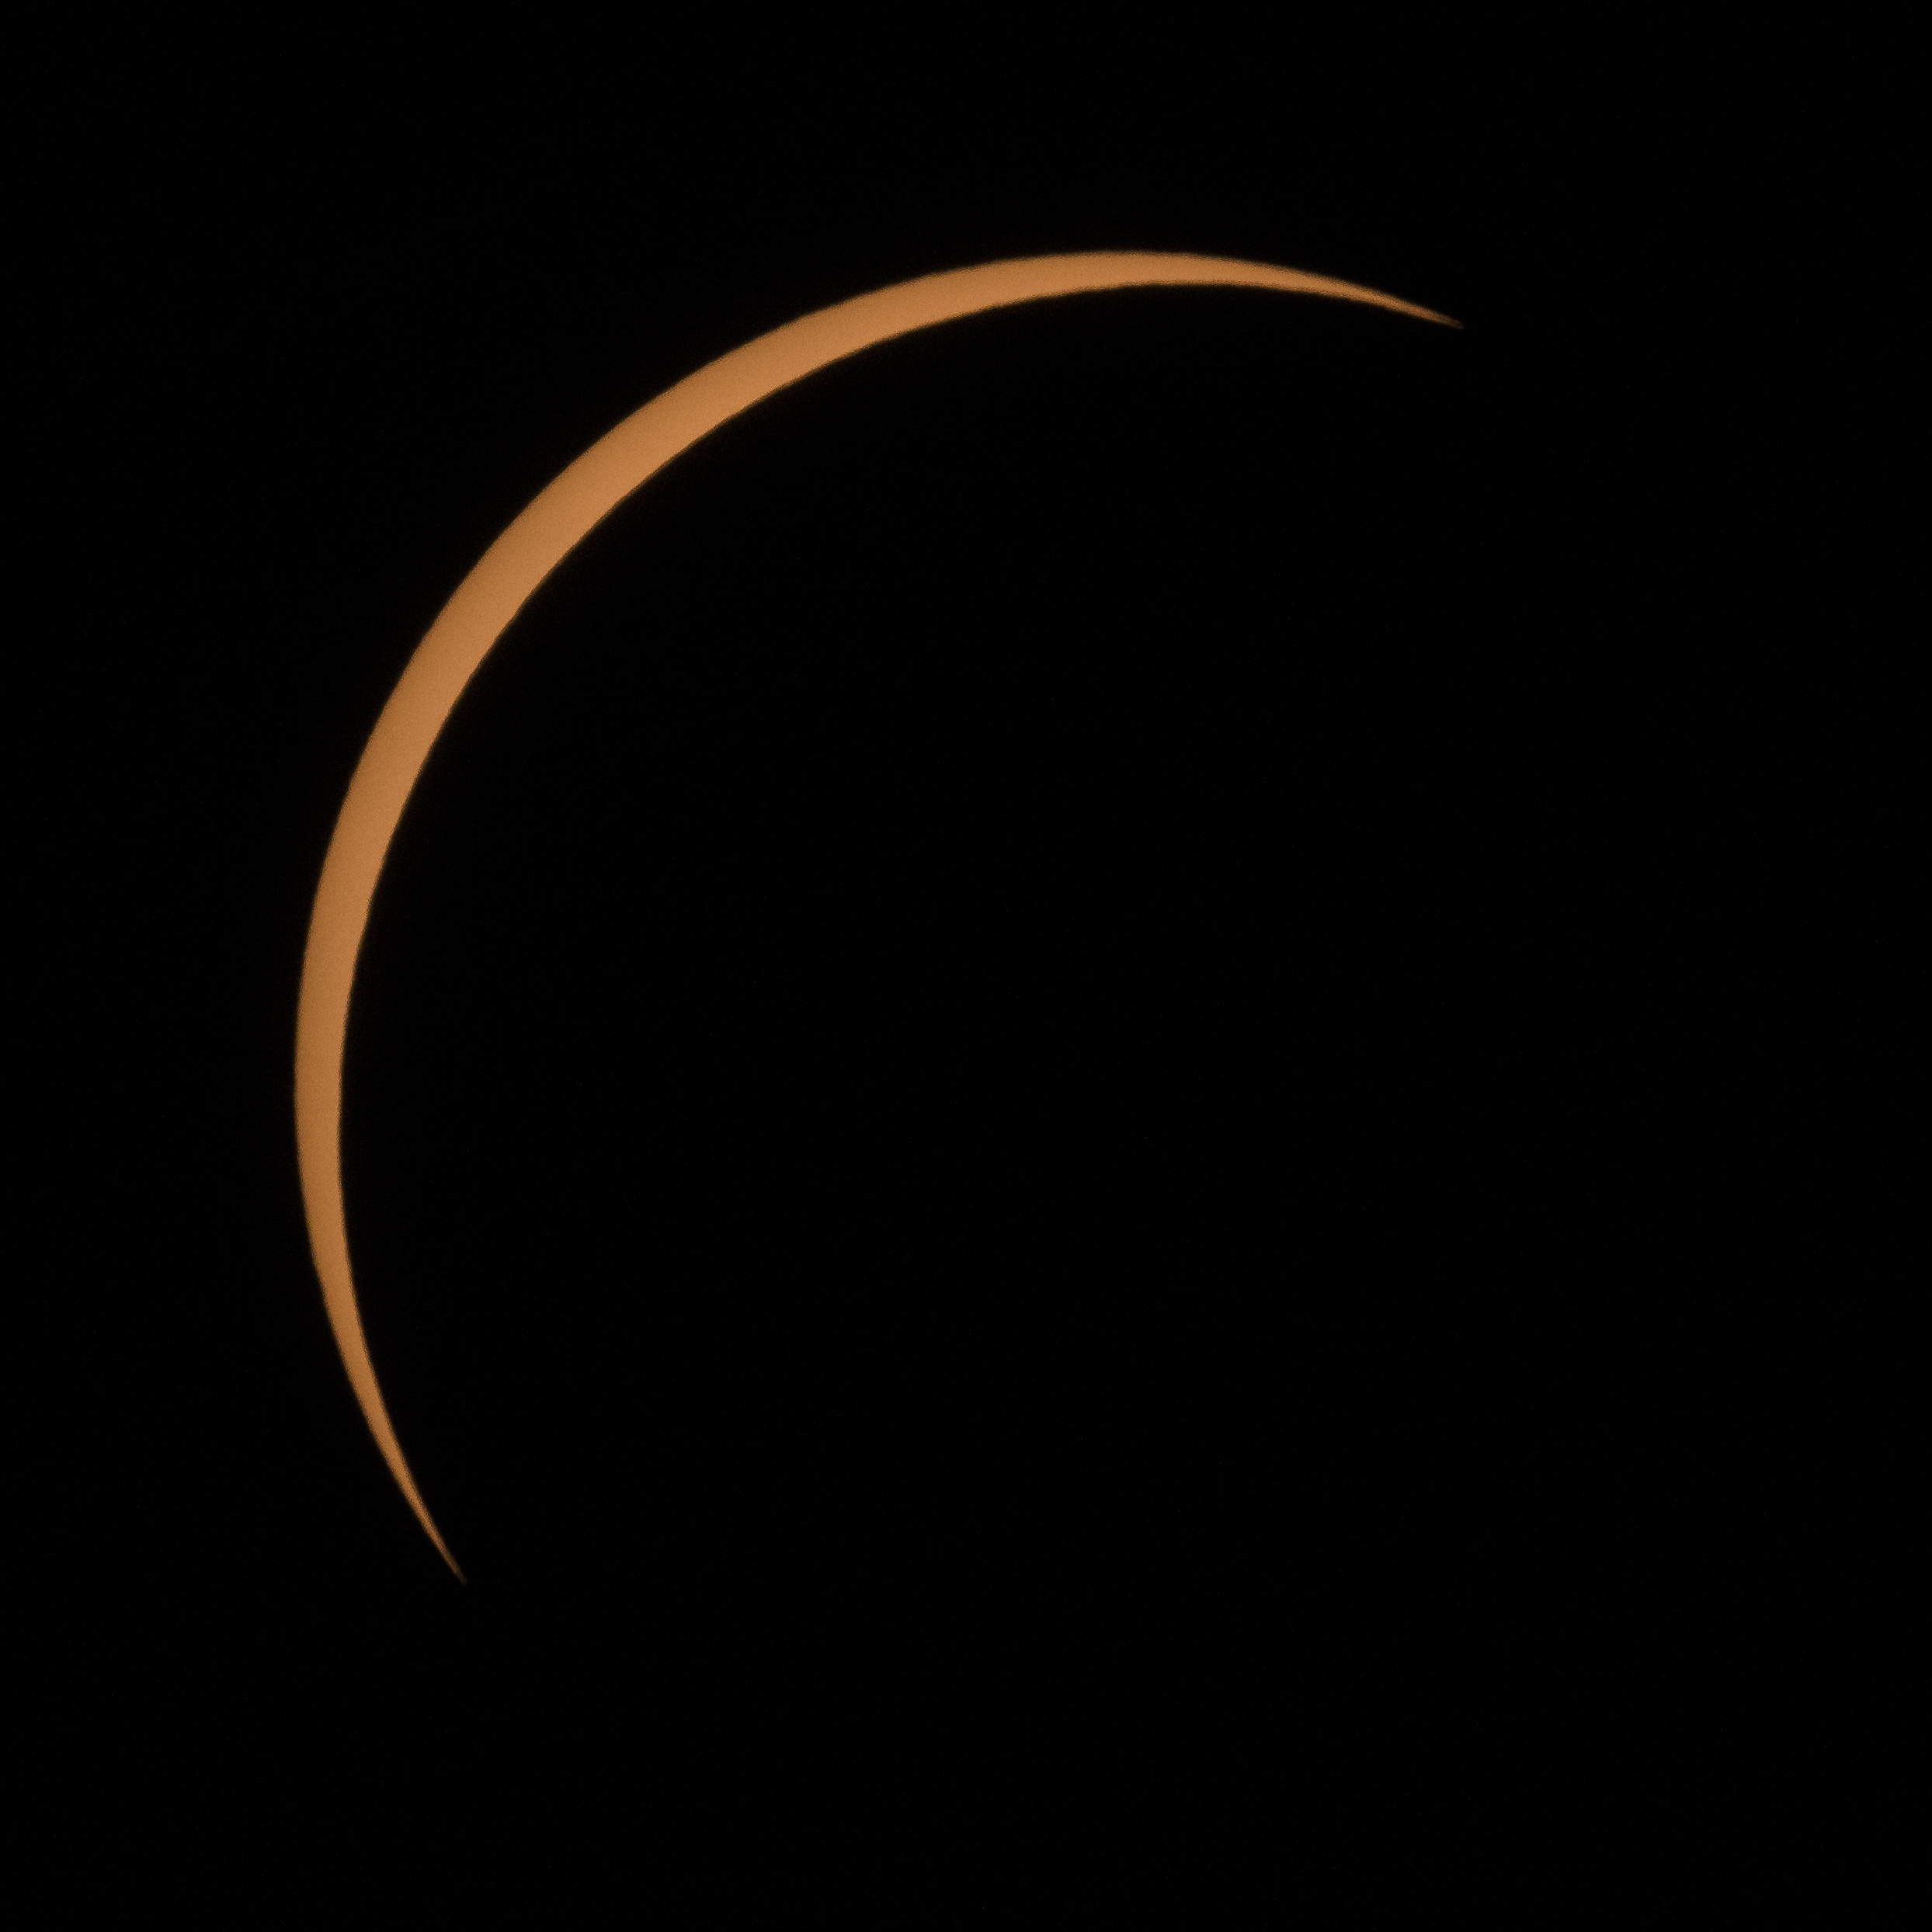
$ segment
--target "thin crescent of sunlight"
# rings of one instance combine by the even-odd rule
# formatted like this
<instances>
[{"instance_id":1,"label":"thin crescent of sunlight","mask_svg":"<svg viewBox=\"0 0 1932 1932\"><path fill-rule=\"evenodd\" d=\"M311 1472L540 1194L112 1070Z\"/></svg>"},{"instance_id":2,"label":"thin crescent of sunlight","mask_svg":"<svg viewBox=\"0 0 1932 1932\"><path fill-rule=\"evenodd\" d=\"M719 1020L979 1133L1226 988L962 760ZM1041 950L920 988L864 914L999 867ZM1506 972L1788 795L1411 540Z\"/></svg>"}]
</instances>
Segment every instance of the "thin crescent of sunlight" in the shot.
<instances>
[{"instance_id":1,"label":"thin crescent of sunlight","mask_svg":"<svg viewBox=\"0 0 1932 1932\"><path fill-rule=\"evenodd\" d=\"M350 1261L339 1162L342 1066L355 967L384 859L413 787L445 723L478 666L532 594L592 528L662 467L727 420L822 368L890 339L966 315L1055 296L1141 286L1237 286L1339 298L1457 327L1449 318L1364 287L1291 269L1230 259L1177 254L1087 253L1013 260L921 277L825 308L763 335L688 376L618 425L552 481L491 546L447 603L411 658L356 767L324 861L308 933L297 1008L295 1091L298 1159L308 1233L329 1321L353 1388L376 1443L409 1506L451 1570L462 1576L416 1486L386 1409L360 1319Z\"/></svg>"}]
</instances>

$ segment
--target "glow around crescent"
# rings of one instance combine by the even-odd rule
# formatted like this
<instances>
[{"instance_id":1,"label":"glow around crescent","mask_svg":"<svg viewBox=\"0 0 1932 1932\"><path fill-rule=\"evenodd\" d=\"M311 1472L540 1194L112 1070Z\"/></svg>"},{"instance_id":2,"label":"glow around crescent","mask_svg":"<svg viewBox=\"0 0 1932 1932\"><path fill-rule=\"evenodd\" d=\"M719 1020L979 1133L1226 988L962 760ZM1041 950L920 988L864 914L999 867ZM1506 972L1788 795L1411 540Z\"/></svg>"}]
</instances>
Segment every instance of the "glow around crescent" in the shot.
<instances>
[{"instance_id":1,"label":"glow around crescent","mask_svg":"<svg viewBox=\"0 0 1932 1932\"><path fill-rule=\"evenodd\" d=\"M532 594L594 526L662 467L727 420L818 370L885 340L966 315L1058 295L1149 285L1247 287L1349 300L1438 323L1451 319L1364 287L1295 270L1236 260L1176 254L1089 253L1013 260L922 277L830 307L765 334L687 377L617 426L550 484L492 545L444 607L409 662L356 766L324 862L309 930L299 996L295 1075L298 1159L309 1237L334 1337L370 1431L409 1506L453 1572L462 1576L418 1490L386 1409L359 1314L348 1244L339 1159L342 1065L354 970L388 844L437 736L479 665Z\"/></svg>"}]
</instances>

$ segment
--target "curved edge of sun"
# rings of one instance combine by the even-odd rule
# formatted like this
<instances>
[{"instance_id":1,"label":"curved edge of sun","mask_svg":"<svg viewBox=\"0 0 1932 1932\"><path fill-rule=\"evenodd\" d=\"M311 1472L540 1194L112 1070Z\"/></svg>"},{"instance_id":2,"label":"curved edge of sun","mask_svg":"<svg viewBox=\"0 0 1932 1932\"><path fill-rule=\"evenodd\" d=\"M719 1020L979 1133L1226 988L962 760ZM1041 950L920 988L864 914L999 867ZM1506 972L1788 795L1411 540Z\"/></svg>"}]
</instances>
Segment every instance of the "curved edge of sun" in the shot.
<instances>
[{"instance_id":1,"label":"curved edge of sun","mask_svg":"<svg viewBox=\"0 0 1932 1932\"><path fill-rule=\"evenodd\" d=\"M297 1006L294 1092L298 1162L308 1236L332 1331L370 1431L408 1506L453 1574L464 1577L417 1487L389 1416L362 1326L350 1261L340 1163L342 1068L355 967L388 846L433 746L472 676L527 599L594 526L662 467L722 423L822 368L894 337L978 312L1051 297L1143 286L1239 286L1340 299L1460 328L1454 319L1362 286L1270 265L1184 254L1089 253L1017 259L924 276L833 305L769 332L702 367L626 419L551 482L492 545L452 596L419 645L382 712L354 772L323 863L308 931Z\"/></svg>"}]
</instances>

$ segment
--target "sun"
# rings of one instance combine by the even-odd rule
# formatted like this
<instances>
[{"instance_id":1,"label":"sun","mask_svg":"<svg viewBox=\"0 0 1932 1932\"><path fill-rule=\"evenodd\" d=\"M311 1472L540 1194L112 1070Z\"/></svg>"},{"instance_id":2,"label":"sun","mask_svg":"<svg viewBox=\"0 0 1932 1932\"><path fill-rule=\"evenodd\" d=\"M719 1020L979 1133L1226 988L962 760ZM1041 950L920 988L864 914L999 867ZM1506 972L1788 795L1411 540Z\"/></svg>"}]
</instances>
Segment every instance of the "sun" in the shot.
<instances>
[{"instance_id":1,"label":"sun","mask_svg":"<svg viewBox=\"0 0 1932 1932\"><path fill-rule=\"evenodd\" d=\"M332 1329L370 1430L411 1509L453 1572L463 1576L416 1487L387 1411L360 1316L349 1256L341 1176L340 1140L343 1056L356 964L387 847L435 742L476 670L529 598L592 528L658 471L726 421L829 364L896 337L968 315L1055 296L1147 286L1252 287L1350 301L1454 327L1451 318L1366 287L1291 269L1188 254L1086 253L1007 261L918 278L819 311L756 339L686 377L617 426L548 485L493 544L449 600L410 660L356 767L325 857L308 930L297 1011L295 1084L297 1153L309 1238Z\"/></svg>"}]
</instances>

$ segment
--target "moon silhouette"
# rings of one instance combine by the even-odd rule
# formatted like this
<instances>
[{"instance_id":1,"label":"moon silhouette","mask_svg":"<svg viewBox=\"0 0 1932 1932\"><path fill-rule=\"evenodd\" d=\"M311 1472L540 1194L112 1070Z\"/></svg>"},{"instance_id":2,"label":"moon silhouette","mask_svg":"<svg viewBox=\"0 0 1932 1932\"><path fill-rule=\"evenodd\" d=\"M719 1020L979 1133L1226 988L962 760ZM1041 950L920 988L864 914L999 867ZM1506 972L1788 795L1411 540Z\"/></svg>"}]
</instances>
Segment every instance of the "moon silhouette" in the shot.
<instances>
[{"instance_id":1,"label":"moon silhouette","mask_svg":"<svg viewBox=\"0 0 1932 1932\"><path fill-rule=\"evenodd\" d=\"M309 926L298 1002L294 1069L297 1152L308 1230L331 1328L369 1429L409 1506L452 1571L463 1577L415 1482L387 1413L359 1314L347 1238L340 1159L342 1066L355 968L384 857L413 788L440 731L478 666L530 597L593 527L658 470L727 420L823 367L891 338L970 314L1050 297L1140 286L1240 286L1343 299L1454 327L1451 318L1364 287L1278 266L1177 253L1084 253L1013 260L920 277L819 311L759 337L687 377L618 425L552 481L491 546L447 603L409 661L356 767L325 859Z\"/></svg>"}]
</instances>

